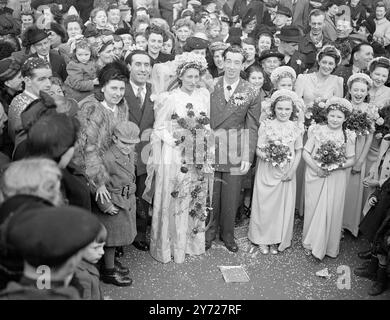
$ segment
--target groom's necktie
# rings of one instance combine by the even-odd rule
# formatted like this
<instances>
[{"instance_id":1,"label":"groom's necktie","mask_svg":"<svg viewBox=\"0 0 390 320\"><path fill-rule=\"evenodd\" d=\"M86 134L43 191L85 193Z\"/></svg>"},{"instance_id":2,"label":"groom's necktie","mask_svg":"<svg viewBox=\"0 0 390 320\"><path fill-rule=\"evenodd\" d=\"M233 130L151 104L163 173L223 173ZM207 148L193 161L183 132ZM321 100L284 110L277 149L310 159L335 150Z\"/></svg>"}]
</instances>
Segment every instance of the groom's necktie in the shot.
<instances>
[{"instance_id":1,"label":"groom's necktie","mask_svg":"<svg viewBox=\"0 0 390 320\"><path fill-rule=\"evenodd\" d=\"M228 92L226 97L226 101L229 101L232 93L232 88L229 84L226 88Z\"/></svg>"}]
</instances>

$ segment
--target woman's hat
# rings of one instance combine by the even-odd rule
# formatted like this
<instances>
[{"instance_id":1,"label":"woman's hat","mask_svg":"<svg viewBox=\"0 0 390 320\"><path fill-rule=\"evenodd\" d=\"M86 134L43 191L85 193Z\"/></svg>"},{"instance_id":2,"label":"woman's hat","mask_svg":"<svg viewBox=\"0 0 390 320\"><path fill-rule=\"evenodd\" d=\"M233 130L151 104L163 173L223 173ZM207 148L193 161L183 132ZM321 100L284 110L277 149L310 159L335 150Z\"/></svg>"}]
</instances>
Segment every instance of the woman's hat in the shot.
<instances>
[{"instance_id":1,"label":"woman's hat","mask_svg":"<svg viewBox=\"0 0 390 320\"><path fill-rule=\"evenodd\" d=\"M302 37L301 32L299 28L294 26L286 26L282 28L281 29L280 34L277 35L278 38L282 41L286 42L290 42L299 43L302 39Z\"/></svg>"},{"instance_id":2,"label":"woman's hat","mask_svg":"<svg viewBox=\"0 0 390 320\"><path fill-rule=\"evenodd\" d=\"M140 142L139 133L140 135L140 130L138 126L134 123L129 121L121 121L115 128L113 132L114 135L120 140L127 143L131 143L135 144Z\"/></svg>"},{"instance_id":3,"label":"woman's hat","mask_svg":"<svg viewBox=\"0 0 390 320\"><path fill-rule=\"evenodd\" d=\"M4 82L11 79L15 77L17 73L21 70L21 66L12 58L6 58L0 61L0 82Z\"/></svg>"},{"instance_id":4,"label":"woman's hat","mask_svg":"<svg viewBox=\"0 0 390 320\"><path fill-rule=\"evenodd\" d=\"M259 62L260 62L267 58L272 57L276 57L282 60L283 58L284 60L284 55L278 51L274 50L264 50L259 58Z\"/></svg>"},{"instance_id":5,"label":"woman's hat","mask_svg":"<svg viewBox=\"0 0 390 320\"><path fill-rule=\"evenodd\" d=\"M212 43L209 47L210 51L213 52L221 50L223 50L227 49L230 45L227 43L217 41L217 42Z\"/></svg>"}]
</instances>

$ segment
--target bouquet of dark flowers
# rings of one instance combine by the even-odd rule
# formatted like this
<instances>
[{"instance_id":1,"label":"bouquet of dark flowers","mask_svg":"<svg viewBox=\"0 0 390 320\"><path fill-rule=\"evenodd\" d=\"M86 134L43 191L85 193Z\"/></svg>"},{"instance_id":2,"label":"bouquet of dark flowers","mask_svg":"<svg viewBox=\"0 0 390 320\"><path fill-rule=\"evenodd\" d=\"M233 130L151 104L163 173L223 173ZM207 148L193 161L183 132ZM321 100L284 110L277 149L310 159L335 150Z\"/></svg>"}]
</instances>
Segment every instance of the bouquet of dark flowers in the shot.
<instances>
[{"instance_id":1,"label":"bouquet of dark flowers","mask_svg":"<svg viewBox=\"0 0 390 320\"><path fill-rule=\"evenodd\" d=\"M290 148L286 145L279 141L270 141L265 145L259 148L265 155L264 160L271 163L271 165L275 167L283 168L290 162L292 158L292 154Z\"/></svg>"},{"instance_id":2,"label":"bouquet of dark flowers","mask_svg":"<svg viewBox=\"0 0 390 320\"><path fill-rule=\"evenodd\" d=\"M344 143L342 144L329 140L322 144L317 150L313 158L317 163L323 170L331 171L341 167L346 162L345 145Z\"/></svg>"},{"instance_id":3,"label":"bouquet of dark flowers","mask_svg":"<svg viewBox=\"0 0 390 320\"><path fill-rule=\"evenodd\" d=\"M175 142L177 146L182 145L180 174L181 172L181 177L176 179L174 189L171 193L172 198L184 198L190 195L191 199L188 209L188 213L195 221L194 227L190 231L190 236L194 236L198 233L207 231L207 227L202 227L207 218L212 211L211 204L212 199L210 191L212 192L210 185L212 184L214 173L213 162L214 164L214 143L211 129L209 128L210 120L205 112L201 112L196 116L192 103L186 104L187 113L187 117L180 117L177 113L172 114L171 119L176 121L179 127L174 133Z\"/></svg>"},{"instance_id":4,"label":"bouquet of dark flowers","mask_svg":"<svg viewBox=\"0 0 390 320\"><path fill-rule=\"evenodd\" d=\"M375 138L379 140L383 138L388 134L390 133L390 105L388 105L379 110L379 113L380 117L375 123L375 130L374 134Z\"/></svg>"},{"instance_id":5,"label":"bouquet of dark flowers","mask_svg":"<svg viewBox=\"0 0 390 320\"><path fill-rule=\"evenodd\" d=\"M322 98L317 98L310 107L308 107L305 113L305 119L304 124L306 129L310 127L313 124L325 124L327 120L326 104L327 100Z\"/></svg>"},{"instance_id":6,"label":"bouquet of dark flowers","mask_svg":"<svg viewBox=\"0 0 390 320\"><path fill-rule=\"evenodd\" d=\"M373 123L372 121L366 112L364 112L357 110L353 110L351 114L349 115L344 124L345 128L355 132L357 136L363 136L367 135L371 132L372 132Z\"/></svg>"}]
</instances>

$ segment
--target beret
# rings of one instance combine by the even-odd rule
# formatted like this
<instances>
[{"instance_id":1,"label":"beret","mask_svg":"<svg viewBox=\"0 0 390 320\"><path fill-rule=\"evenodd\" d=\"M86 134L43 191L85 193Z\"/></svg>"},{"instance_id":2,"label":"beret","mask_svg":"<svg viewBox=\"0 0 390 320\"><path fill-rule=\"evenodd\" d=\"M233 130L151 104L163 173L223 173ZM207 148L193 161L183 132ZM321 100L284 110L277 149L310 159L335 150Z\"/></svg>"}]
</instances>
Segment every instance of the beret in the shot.
<instances>
[{"instance_id":1,"label":"beret","mask_svg":"<svg viewBox=\"0 0 390 320\"><path fill-rule=\"evenodd\" d=\"M45 265L52 266L60 266L81 249L92 243L98 234L101 228L99 220L89 212L83 209L73 206L66 206L62 207L52 207L32 209L24 211L15 214L10 219L6 231L7 243L19 253L27 262L33 266Z\"/></svg>"},{"instance_id":2,"label":"beret","mask_svg":"<svg viewBox=\"0 0 390 320\"><path fill-rule=\"evenodd\" d=\"M185 44L183 49L187 52L198 49L207 49L210 44L210 42L204 39L197 37L191 36L193 37L188 37Z\"/></svg>"},{"instance_id":3,"label":"beret","mask_svg":"<svg viewBox=\"0 0 390 320\"><path fill-rule=\"evenodd\" d=\"M211 52L214 52L220 50L224 50L228 48L229 46L229 44L227 43L216 41L218 42L215 42L211 44L210 44L209 48Z\"/></svg>"}]
</instances>

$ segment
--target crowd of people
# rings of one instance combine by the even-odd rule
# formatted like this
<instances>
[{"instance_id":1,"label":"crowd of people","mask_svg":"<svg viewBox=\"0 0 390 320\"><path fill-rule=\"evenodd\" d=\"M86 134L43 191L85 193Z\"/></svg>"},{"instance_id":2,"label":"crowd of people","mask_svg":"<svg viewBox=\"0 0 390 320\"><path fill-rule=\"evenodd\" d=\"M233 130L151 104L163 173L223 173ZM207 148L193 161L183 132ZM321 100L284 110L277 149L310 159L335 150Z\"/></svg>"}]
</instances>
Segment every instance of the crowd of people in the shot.
<instances>
[{"instance_id":1,"label":"crowd of people","mask_svg":"<svg viewBox=\"0 0 390 320\"><path fill-rule=\"evenodd\" d=\"M292 246L295 219L303 219L302 251L316 259L337 258L345 232L359 239L368 239L370 247L358 256L367 261L354 271L355 275L373 280L369 295L379 295L387 289L390 241L389 181L390 175L390 20L389 1L341 0L234 0L179 0L175 2L163 0L54 0L0 1L0 291L0 299L103 299L99 281L121 287L133 285L129 267L122 264L123 247L132 245L162 263L185 261L187 255L203 255L217 238L233 253L240 251L234 236L235 223L245 216L249 218L248 239L263 255L280 253ZM44 267L51 269L47 279Z\"/></svg>"}]
</instances>

